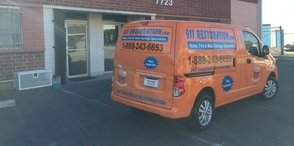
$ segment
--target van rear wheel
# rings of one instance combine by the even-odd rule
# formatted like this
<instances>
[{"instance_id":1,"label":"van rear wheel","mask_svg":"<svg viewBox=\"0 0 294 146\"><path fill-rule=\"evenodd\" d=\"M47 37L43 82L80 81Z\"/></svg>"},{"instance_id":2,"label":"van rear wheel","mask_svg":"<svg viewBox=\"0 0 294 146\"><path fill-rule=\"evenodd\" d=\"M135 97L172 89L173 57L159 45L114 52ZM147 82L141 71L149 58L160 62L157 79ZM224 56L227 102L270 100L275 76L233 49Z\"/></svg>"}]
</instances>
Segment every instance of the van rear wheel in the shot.
<instances>
[{"instance_id":1,"label":"van rear wheel","mask_svg":"<svg viewBox=\"0 0 294 146\"><path fill-rule=\"evenodd\" d=\"M205 93L201 93L198 97L196 102L192 110L192 112L190 116L190 121L192 126L199 130L203 130L207 129L210 125L214 115L214 105L212 97L209 94Z\"/></svg>"},{"instance_id":2,"label":"van rear wheel","mask_svg":"<svg viewBox=\"0 0 294 146\"><path fill-rule=\"evenodd\" d=\"M264 88L263 92L261 93L261 97L266 100L268 100L272 99L277 95L278 89L278 83L276 79L274 78L276 77L270 76L267 81Z\"/></svg>"}]
</instances>

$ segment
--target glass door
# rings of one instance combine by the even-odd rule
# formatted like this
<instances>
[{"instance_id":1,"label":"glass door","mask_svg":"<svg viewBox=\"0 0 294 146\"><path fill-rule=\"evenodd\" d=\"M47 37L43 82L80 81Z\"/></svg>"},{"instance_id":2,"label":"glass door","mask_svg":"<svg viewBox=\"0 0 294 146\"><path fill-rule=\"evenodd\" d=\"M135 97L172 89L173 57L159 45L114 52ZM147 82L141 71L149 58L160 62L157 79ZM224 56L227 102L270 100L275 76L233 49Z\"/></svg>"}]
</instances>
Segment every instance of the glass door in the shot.
<instances>
[{"instance_id":1,"label":"glass door","mask_svg":"<svg viewBox=\"0 0 294 146\"><path fill-rule=\"evenodd\" d=\"M114 24L108 23L110 24L105 24L103 25L104 41L104 71L107 72L111 72L113 69L113 62L115 50L115 47L118 36L119 31L122 24Z\"/></svg>"},{"instance_id":2,"label":"glass door","mask_svg":"<svg viewBox=\"0 0 294 146\"><path fill-rule=\"evenodd\" d=\"M67 78L73 78L77 77L88 76L88 60L87 39L87 22L85 21L76 21L71 20L73 21L66 21L65 25L66 27L66 40L67 46L66 50L67 60Z\"/></svg>"}]
</instances>

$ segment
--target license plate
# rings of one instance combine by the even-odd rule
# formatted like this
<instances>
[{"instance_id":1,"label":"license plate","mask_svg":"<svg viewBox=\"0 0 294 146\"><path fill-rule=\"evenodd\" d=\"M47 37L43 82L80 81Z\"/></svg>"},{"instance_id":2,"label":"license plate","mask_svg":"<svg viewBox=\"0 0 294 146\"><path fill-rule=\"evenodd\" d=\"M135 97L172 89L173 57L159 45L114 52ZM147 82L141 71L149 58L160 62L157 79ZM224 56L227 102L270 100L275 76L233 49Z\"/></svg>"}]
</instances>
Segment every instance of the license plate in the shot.
<instances>
[{"instance_id":1,"label":"license plate","mask_svg":"<svg viewBox=\"0 0 294 146\"><path fill-rule=\"evenodd\" d=\"M144 81L144 86L153 87L154 88L158 88L159 86L159 81L157 79L153 79L147 78L145 76Z\"/></svg>"}]
</instances>

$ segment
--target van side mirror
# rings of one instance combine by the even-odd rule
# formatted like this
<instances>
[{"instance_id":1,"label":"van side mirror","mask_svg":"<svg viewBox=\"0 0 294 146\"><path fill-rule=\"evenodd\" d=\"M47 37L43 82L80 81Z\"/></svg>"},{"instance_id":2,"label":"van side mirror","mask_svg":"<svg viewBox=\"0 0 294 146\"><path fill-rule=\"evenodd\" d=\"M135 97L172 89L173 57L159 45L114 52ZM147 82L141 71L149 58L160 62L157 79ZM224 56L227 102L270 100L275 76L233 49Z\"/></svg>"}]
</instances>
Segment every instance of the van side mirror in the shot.
<instances>
[{"instance_id":1,"label":"van side mirror","mask_svg":"<svg viewBox=\"0 0 294 146\"><path fill-rule=\"evenodd\" d=\"M262 51L263 49L263 55L265 56L269 54L270 53L269 48L266 44L265 47L264 45Z\"/></svg>"},{"instance_id":2,"label":"van side mirror","mask_svg":"<svg viewBox=\"0 0 294 146\"><path fill-rule=\"evenodd\" d=\"M257 56L258 56L258 51L257 47L250 47L248 52L252 55Z\"/></svg>"}]
</instances>

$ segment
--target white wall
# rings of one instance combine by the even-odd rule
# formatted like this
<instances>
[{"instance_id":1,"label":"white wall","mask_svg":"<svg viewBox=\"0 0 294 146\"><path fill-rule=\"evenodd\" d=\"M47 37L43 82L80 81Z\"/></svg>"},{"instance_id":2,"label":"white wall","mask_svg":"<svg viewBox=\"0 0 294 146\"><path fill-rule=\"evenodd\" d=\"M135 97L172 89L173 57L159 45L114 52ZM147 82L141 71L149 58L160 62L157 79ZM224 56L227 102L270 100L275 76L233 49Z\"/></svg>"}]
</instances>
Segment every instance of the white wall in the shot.
<instances>
[{"instance_id":1,"label":"white wall","mask_svg":"<svg viewBox=\"0 0 294 146\"><path fill-rule=\"evenodd\" d=\"M44 35L45 53L45 70L49 70L52 71L52 74L55 74L55 49L53 48L54 46L54 24L52 21L54 18L53 13L53 9L49 8L44 8L43 11L43 15L44 15L43 19L44 23Z\"/></svg>"},{"instance_id":2,"label":"white wall","mask_svg":"<svg viewBox=\"0 0 294 146\"><path fill-rule=\"evenodd\" d=\"M89 13L89 58L90 66L89 64L90 70L90 76L94 76L99 75L104 73L104 52L103 48L104 44L103 30L102 15L97 13Z\"/></svg>"},{"instance_id":3,"label":"white wall","mask_svg":"<svg viewBox=\"0 0 294 146\"><path fill-rule=\"evenodd\" d=\"M259 19L262 19L257 17L259 17L258 12L259 14L258 8L258 4L254 3L252 3L236 0L231 0L231 19L232 19L231 23L234 24L246 27L248 27L256 33L256 34L259 33Z\"/></svg>"},{"instance_id":4,"label":"white wall","mask_svg":"<svg viewBox=\"0 0 294 146\"><path fill-rule=\"evenodd\" d=\"M103 35L102 15L97 13L89 13L89 64L89 70L90 76L94 76L99 75L104 73L104 63L103 36ZM54 24L52 21L54 18L53 13L53 9L51 8L46 8L46 6L43 10L44 14L44 32L45 54L45 69L48 70L52 71L53 74L55 74L55 58L54 39Z\"/></svg>"}]
</instances>

